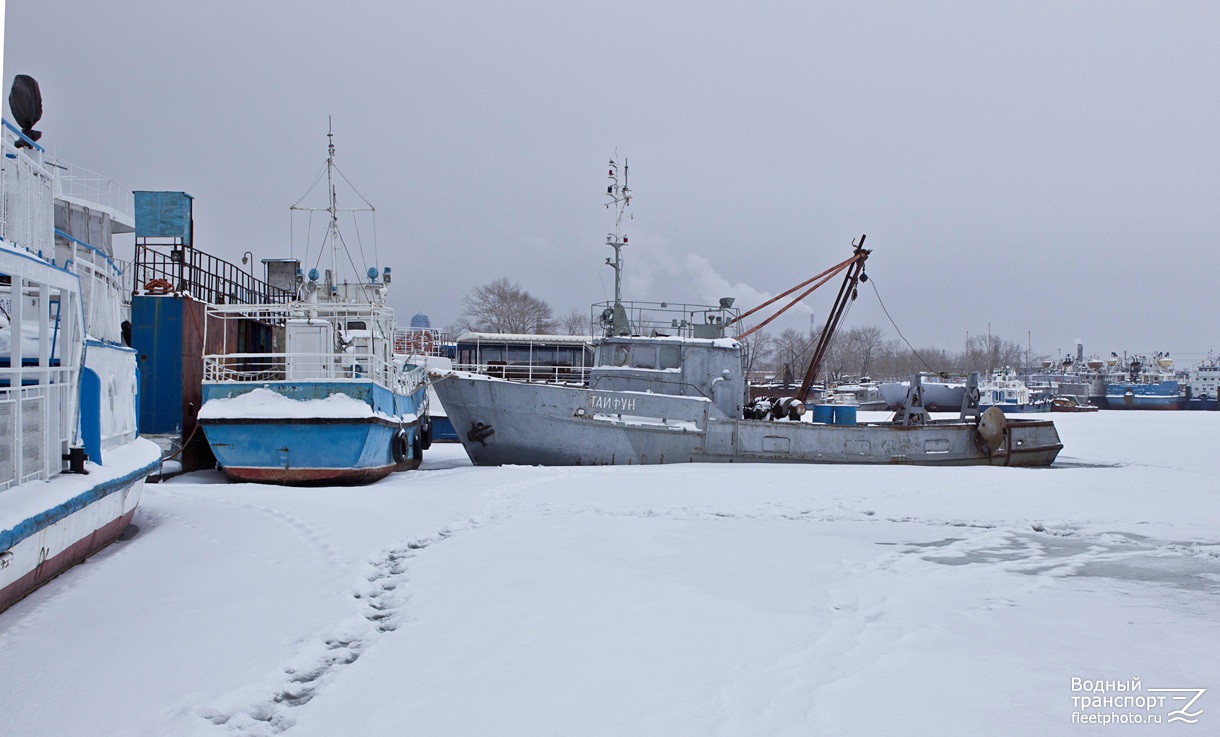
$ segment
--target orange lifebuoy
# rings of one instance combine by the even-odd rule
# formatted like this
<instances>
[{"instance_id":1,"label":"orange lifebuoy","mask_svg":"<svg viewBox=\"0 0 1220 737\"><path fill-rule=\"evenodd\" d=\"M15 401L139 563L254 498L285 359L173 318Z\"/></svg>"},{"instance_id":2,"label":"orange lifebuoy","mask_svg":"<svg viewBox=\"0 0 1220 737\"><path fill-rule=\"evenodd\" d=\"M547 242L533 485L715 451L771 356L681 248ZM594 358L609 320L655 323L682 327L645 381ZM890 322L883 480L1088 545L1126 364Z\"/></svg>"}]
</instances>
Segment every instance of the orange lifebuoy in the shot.
<instances>
[{"instance_id":1,"label":"orange lifebuoy","mask_svg":"<svg viewBox=\"0 0 1220 737\"><path fill-rule=\"evenodd\" d=\"M431 355L433 347L433 338L430 332L421 331L414 334L412 341L412 345L415 352L422 355Z\"/></svg>"},{"instance_id":2,"label":"orange lifebuoy","mask_svg":"<svg viewBox=\"0 0 1220 737\"><path fill-rule=\"evenodd\" d=\"M145 291L151 294L158 295L168 294L173 290L173 286L166 280L161 278L157 278L149 281L144 285Z\"/></svg>"}]
</instances>

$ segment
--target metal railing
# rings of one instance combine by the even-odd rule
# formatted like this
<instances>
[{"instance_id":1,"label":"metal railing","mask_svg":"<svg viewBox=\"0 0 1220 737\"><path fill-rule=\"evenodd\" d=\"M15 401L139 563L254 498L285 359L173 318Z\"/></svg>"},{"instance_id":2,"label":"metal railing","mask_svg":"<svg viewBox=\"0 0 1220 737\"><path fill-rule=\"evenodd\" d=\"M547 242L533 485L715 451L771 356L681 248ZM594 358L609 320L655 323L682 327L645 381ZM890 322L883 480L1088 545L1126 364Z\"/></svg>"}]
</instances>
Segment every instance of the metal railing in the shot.
<instances>
[{"instance_id":1,"label":"metal railing","mask_svg":"<svg viewBox=\"0 0 1220 737\"><path fill-rule=\"evenodd\" d=\"M55 182L58 196L92 204L108 211L112 215L129 226L134 226L134 198L133 193L111 178L73 164L59 160L48 160L47 165L59 170Z\"/></svg>"},{"instance_id":2,"label":"metal railing","mask_svg":"<svg viewBox=\"0 0 1220 737\"><path fill-rule=\"evenodd\" d=\"M7 348L0 352L0 490L34 479L47 479L61 472L63 454L74 439L77 425L78 376L80 370L81 326L79 320L79 298L74 289L76 280L49 265L45 266L45 279L20 263L11 269L3 264L14 259L6 253L0 255L0 269L9 274L11 282L0 288L0 302L4 302L9 322L0 331Z\"/></svg>"},{"instance_id":3,"label":"metal railing","mask_svg":"<svg viewBox=\"0 0 1220 737\"><path fill-rule=\"evenodd\" d=\"M493 361L488 363L476 364L453 364L453 369L517 381L588 386L591 367L557 366L514 364Z\"/></svg>"},{"instance_id":4,"label":"metal railing","mask_svg":"<svg viewBox=\"0 0 1220 737\"><path fill-rule=\"evenodd\" d=\"M53 177L44 165L41 149L36 146L19 148L15 145L24 138L8 121L4 121L2 140L3 156L0 156L0 238L38 254L44 254L50 259L54 253L54 212Z\"/></svg>"},{"instance_id":5,"label":"metal railing","mask_svg":"<svg viewBox=\"0 0 1220 737\"><path fill-rule=\"evenodd\" d=\"M178 244L150 243L146 241L136 243L133 279L133 294L172 294L188 295L208 304L280 304L290 302L296 297L293 292L274 287L236 265L196 249Z\"/></svg>"},{"instance_id":6,"label":"metal railing","mask_svg":"<svg viewBox=\"0 0 1220 737\"><path fill-rule=\"evenodd\" d=\"M399 355L418 355L442 357L447 356L446 345L451 342L448 335L441 331L429 328L411 328L397 327L394 332L394 354Z\"/></svg>"},{"instance_id":7,"label":"metal railing","mask_svg":"<svg viewBox=\"0 0 1220 737\"><path fill-rule=\"evenodd\" d=\"M372 381L400 393L411 393L424 381L423 367L407 367L399 362L387 362L372 353L354 353L241 353L204 355L204 382L219 383L259 383L289 381L361 382Z\"/></svg>"},{"instance_id":8,"label":"metal railing","mask_svg":"<svg viewBox=\"0 0 1220 737\"><path fill-rule=\"evenodd\" d=\"M289 304L209 304L206 313L205 330L204 381L245 383L282 381L373 382L399 393L412 393L425 379L424 368L411 365L391 353L393 311L381 305L362 303L294 302ZM241 338L243 327L231 328L233 321L262 326L265 341L254 350L245 349Z\"/></svg>"},{"instance_id":9,"label":"metal railing","mask_svg":"<svg viewBox=\"0 0 1220 737\"><path fill-rule=\"evenodd\" d=\"M738 329L730 327L740 314L740 310L730 307L732 300L726 298L724 306L662 302L625 301L621 303L630 326L631 335L661 335L691 337L707 337L704 333L722 333L732 336ZM593 304L591 311L591 324L601 327L610 335L614 311L613 301Z\"/></svg>"},{"instance_id":10,"label":"metal railing","mask_svg":"<svg viewBox=\"0 0 1220 737\"><path fill-rule=\"evenodd\" d=\"M102 251L89 244L57 231L58 240L56 257L64 266L77 274L80 280L86 335L112 343L120 343L122 339L121 331L124 275L120 266Z\"/></svg>"},{"instance_id":11,"label":"metal railing","mask_svg":"<svg viewBox=\"0 0 1220 737\"><path fill-rule=\"evenodd\" d=\"M0 443L8 447L0 448L0 490L34 479L45 480L60 473L62 466L62 453L72 441L77 387L74 375L67 369L47 369L0 369L0 384L8 383L0 388L0 424L13 429L0 435ZM43 383L33 386L12 386L18 383L31 381L31 373L41 373Z\"/></svg>"}]
</instances>

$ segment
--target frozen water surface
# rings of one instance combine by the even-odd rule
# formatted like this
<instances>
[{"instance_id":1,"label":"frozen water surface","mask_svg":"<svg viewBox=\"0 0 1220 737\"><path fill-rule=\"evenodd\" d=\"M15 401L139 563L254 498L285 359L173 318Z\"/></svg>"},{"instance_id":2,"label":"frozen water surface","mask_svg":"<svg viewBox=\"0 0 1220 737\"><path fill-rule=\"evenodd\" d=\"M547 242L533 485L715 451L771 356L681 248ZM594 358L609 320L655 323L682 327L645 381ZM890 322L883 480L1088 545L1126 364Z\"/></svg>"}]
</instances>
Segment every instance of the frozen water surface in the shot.
<instances>
[{"instance_id":1,"label":"frozen water surface","mask_svg":"<svg viewBox=\"0 0 1220 737\"><path fill-rule=\"evenodd\" d=\"M433 445L422 471L397 475L369 487L297 489L226 483L215 473L197 473L148 487L132 534L0 616L0 710L6 735L806 735L1150 734L1220 729L1220 617L1220 491L1215 464L1220 413L1105 413L1054 417L1066 446L1058 468L1046 469L775 466L759 465L592 468L470 468L458 446ZM1075 724L1071 678L1139 681L1147 688L1206 688L1197 724ZM1152 713L1123 707L1097 713Z\"/></svg>"}]
</instances>

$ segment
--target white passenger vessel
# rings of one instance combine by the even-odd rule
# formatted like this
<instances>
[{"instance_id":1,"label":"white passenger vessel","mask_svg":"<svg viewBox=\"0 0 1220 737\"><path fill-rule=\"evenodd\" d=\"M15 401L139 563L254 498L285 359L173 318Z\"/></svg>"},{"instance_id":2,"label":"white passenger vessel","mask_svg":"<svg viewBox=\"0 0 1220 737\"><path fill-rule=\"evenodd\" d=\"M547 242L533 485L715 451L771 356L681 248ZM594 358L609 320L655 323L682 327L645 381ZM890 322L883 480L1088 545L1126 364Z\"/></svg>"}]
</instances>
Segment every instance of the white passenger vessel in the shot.
<instances>
[{"instance_id":1,"label":"white passenger vessel","mask_svg":"<svg viewBox=\"0 0 1220 737\"><path fill-rule=\"evenodd\" d=\"M138 375L135 352L123 343L122 273L112 256L111 233L131 231L130 213L86 199L74 189L79 171L48 159L32 136L5 120L3 134L0 227L0 611L119 537L132 521L147 476L160 465L159 447L137 436Z\"/></svg>"}]
</instances>

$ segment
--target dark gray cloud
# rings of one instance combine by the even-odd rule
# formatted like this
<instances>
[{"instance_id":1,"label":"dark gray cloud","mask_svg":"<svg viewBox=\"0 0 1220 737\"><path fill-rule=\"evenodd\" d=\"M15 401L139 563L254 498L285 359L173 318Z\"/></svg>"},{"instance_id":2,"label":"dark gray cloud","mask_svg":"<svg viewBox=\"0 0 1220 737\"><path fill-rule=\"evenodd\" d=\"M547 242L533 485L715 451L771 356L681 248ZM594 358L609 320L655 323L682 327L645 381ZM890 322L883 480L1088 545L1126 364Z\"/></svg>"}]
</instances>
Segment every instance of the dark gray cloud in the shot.
<instances>
[{"instance_id":1,"label":"dark gray cloud","mask_svg":"<svg viewBox=\"0 0 1220 737\"><path fill-rule=\"evenodd\" d=\"M1220 66L1214 35L1220 8L1202 2L848 3L324 3L320 2L106 3L52 0L8 5L4 76L27 72L40 80L46 100L45 141L52 152L139 189L182 189L195 194L198 246L235 260L247 249L262 259L288 251L288 206L301 196L323 161L327 115L334 117L341 168L378 208L379 251L397 274L395 304L404 316L423 310L441 324L455 319L468 288L506 274L565 313L609 294L603 166L615 149L630 160L635 199L627 266L660 268L654 278L638 278L639 299L711 299L720 285L741 286L740 296L777 292L846 256L851 239L864 231L875 250L869 268L891 313L911 340L950 347L985 329L1051 354L1081 338L1089 352L1168 350L1196 355L1216 346L1220 147L1215 131L1220 105L1210 73ZM869 288L850 314L851 323L887 325ZM827 295L810 305L820 317L828 306Z\"/></svg>"}]
</instances>

